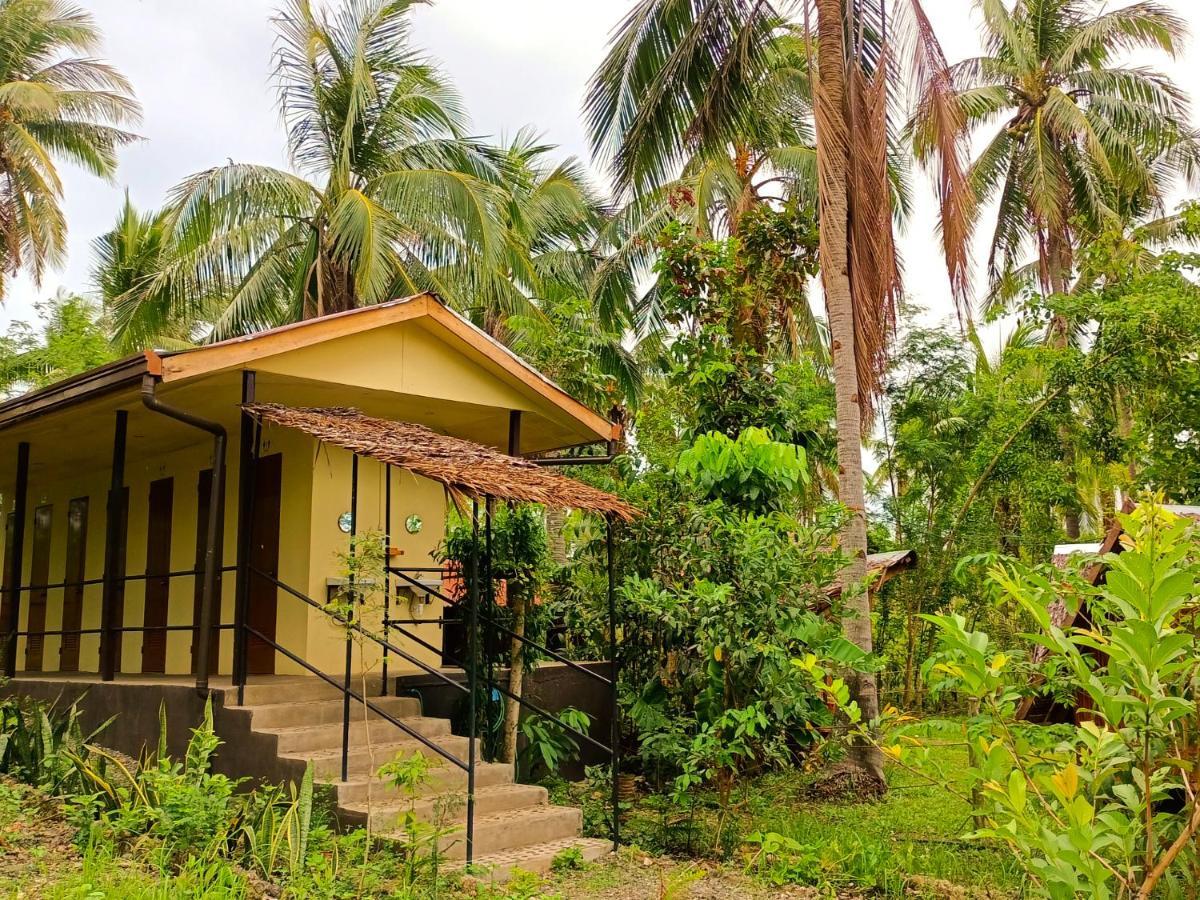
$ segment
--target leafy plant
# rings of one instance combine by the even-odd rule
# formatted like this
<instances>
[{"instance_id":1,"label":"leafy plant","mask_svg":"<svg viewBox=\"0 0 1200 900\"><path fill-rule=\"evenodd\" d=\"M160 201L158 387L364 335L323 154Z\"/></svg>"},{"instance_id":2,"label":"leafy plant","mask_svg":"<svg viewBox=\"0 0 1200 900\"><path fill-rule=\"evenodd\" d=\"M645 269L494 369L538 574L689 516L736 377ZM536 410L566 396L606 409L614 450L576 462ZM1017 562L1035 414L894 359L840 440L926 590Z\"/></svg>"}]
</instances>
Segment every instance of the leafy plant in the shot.
<instances>
[{"instance_id":1,"label":"leafy plant","mask_svg":"<svg viewBox=\"0 0 1200 900\"><path fill-rule=\"evenodd\" d=\"M521 731L526 743L520 756L525 776L531 777L536 773L548 775L557 773L565 762L578 758L579 743L569 729L588 734L592 720L588 714L573 707L567 707L556 713L559 721L536 714L531 714L521 721Z\"/></svg>"},{"instance_id":2,"label":"leafy plant","mask_svg":"<svg viewBox=\"0 0 1200 900\"><path fill-rule=\"evenodd\" d=\"M88 766L96 764L88 745L112 722L111 718L89 733L84 734L81 724L82 711L77 700L64 709L56 703L48 704L17 696L0 699L0 772L52 794L70 794L80 792L87 783Z\"/></svg>"},{"instance_id":3,"label":"leafy plant","mask_svg":"<svg viewBox=\"0 0 1200 900\"><path fill-rule=\"evenodd\" d=\"M426 791L432 764L428 757L417 751L407 757L398 755L379 769L377 775L402 793L408 802L408 807L400 816L397 827L403 837L397 848L403 861L402 884L410 890L424 880L430 880L435 887L438 883L443 840L446 836L455 832L458 826L448 824L451 813L462 805L462 799L453 795L434 797L432 821L423 820L416 810L417 801Z\"/></svg>"},{"instance_id":4,"label":"leafy plant","mask_svg":"<svg viewBox=\"0 0 1200 900\"><path fill-rule=\"evenodd\" d=\"M244 844L245 854L254 867L268 879L281 875L286 878L302 872L307 863L312 825L313 801L313 769L310 762L299 786L289 783L285 790L275 785L262 789L249 799L239 830L238 841Z\"/></svg>"},{"instance_id":5,"label":"leafy plant","mask_svg":"<svg viewBox=\"0 0 1200 900\"><path fill-rule=\"evenodd\" d=\"M746 837L745 841L753 850L746 866L747 872L775 886L821 884L826 869L820 851L816 848L775 832L754 832Z\"/></svg>"},{"instance_id":6,"label":"leafy plant","mask_svg":"<svg viewBox=\"0 0 1200 900\"><path fill-rule=\"evenodd\" d=\"M581 849L575 845L556 853L551 862L551 871L559 874L583 868L585 862Z\"/></svg>"},{"instance_id":7,"label":"leafy plant","mask_svg":"<svg viewBox=\"0 0 1200 900\"><path fill-rule=\"evenodd\" d=\"M1015 563L997 564L990 575L1038 624L1036 639L1061 665L1062 676L1087 703L1088 717L1067 729L1065 739L1047 750L1010 721L1022 678L1020 668L1008 665L1013 656L991 648L986 635L966 630L962 618L936 618L942 650L933 668L941 680L977 699L980 711L973 742L972 775L979 788L969 796L978 821L977 836L1004 842L1026 866L1032 887L1047 897L1147 897L1160 888L1170 895L1200 876L1193 838L1200 827L1200 807L1195 792L1200 662L1194 616L1200 597L1200 552L1193 524L1150 501L1120 519L1125 531L1122 553L1106 556L1105 582L1079 596L1061 596L1046 575ZM1073 609L1086 602L1088 624L1066 631L1051 618L1048 606L1056 600ZM892 754L920 762L921 750L895 745Z\"/></svg>"}]
</instances>

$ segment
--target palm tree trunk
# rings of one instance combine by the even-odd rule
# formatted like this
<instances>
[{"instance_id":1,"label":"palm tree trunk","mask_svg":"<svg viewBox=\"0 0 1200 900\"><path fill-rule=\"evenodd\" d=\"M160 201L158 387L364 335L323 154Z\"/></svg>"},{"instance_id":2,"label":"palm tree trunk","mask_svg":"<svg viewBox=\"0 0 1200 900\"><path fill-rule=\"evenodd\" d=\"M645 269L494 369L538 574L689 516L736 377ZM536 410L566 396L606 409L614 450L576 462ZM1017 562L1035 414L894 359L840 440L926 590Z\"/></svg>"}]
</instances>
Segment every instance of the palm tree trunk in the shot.
<instances>
[{"instance_id":1,"label":"palm tree trunk","mask_svg":"<svg viewBox=\"0 0 1200 900\"><path fill-rule=\"evenodd\" d=\"M821 271L829 323L835 385L839 497L850 513L842 535L842 548L850 560L841 575L843 584L851 585L865 580L867 539L861 441L862 413L855 354L854 300L850 282L848 188L850 181L849 134L846 95L846 56L843 31L843 0L817 0L818 26L818 74L816 102ZM870 599L866 591L846 593L843 626L847 638L868 653L872 650ZM878 717L878 691L873 673L852 673L849 684L865 721ZM849 760L854 767L883 783L883 754L872 744L857 741L851 748Z\"/></svg>"},{"instance_id":2,"label":"palm tree trunk","mask_svg":"<svg viewBox=\"0 0 1200 900\"><path fill-rule=\"evenodd\" d=\"M545 522L549 555L555 566L560 568L566 565L568 560L565 537L566 510L559 506L551 505L545 508Z\"/></svg>"},{"instance_id":3,"label":"palm tree trunk","mask_svg":"<svg viewBox=\"0 0 1200 900\"><path fill-rule=\"evenodd\" d=\"M1048 276L1050 291L1055 294L1065 295L1069 290L1068 278L1071 265L1069 259L1070 251L1069 234L1062 231L1052 230L1045 245L1043 266ZM1071 442L1071 437L1068 429L1062 428L1061 435L1064 445L1063 463L1066 471L1066 481L1075 495L1077 483L1076 451ZM1050 322L1046 339L1049 346L1059 349L1067 348L1069 322L1060 314L1055 314ZM1064 533L1068 540L1077 541L1081 535L1080 512L1076 506L1065 510L1063 517Z\"/></svg>"}]
</instances>

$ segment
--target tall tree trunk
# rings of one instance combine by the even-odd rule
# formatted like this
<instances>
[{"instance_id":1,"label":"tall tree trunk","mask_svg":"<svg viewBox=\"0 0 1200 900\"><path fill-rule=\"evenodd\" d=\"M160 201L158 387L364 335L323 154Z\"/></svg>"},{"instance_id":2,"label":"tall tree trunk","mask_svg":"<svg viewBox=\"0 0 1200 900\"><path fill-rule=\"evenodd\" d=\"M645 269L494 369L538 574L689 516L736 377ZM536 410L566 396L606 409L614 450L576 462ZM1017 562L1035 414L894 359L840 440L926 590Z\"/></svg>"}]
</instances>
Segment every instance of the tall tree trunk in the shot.
<instances>
[{"instance_id":1,"label":"tall tree trunk","mask_svg":"<svg viewBox=\"0 0 1200 900\"><path fill-rule=\"evenodd\" d=\"M511 643L511 660L508 690L512 697L523 697L523 680L525 667L523 642L518 638L524 637L526 624L526 602L519 592L514 592L510 581L508 598L513 614L512 630L514 634ZM515 764L516 756L520 703L510 699L506 705L501 752L501 761Z\"/></svg>"},{"instance_id":2,"label":"tall tree trunk","mask_svg":"<svg viewBox=\"0 0 1200 900\"><path fill-rule=\"evenodd\" d=\"M1070 289L1068 280L1071 267L1070 258L1070 235L1056 230L1051 232L1047 243L1044 267L1048 275L1049 287L1053 294L1066 295ZM1077 452L1071 441L1069 431L1064 427L1061 435L1065 449L1063 459L1066 472L1066 481L1073 494L1077 494ZM1061 314L1055 314L1051 320L1047 335L1047 342L1052 348L1062 349L1067 347L1069 324ZM1072 506L1064 512L1063 522L1065 535L1070 541L1078 541L1081 534L1080 513L1078 506Z\"/></svg>"},{"instance_id":3,"label":"tall tree trunk","mask_svg":"<svg viewBox=\"0 0 1200 900\"><path fill-rule=\"evenodd\" d=\"M835 385L839 498L850 514L842 536L842 548L850 560L841 575L844 584L851 585L865 580L867 539L861 441L862 413L855 354L854 298L851 291L848 238L849 233L848 188L850 183L849 134L846 95L846 52L843 29L844 15L843 0L817 0L818 26L818 76L816 102L821 271L829 323ZM846 609L843 625L846 637L866 652L873 650L869 594L850 591L844 601ZM879 716L877 687L873 673L852 673L849 685L866 721ZM857 741L851 748L849 762L884 785L882 752L872 744Z\"/></svg>"},{"instance_id":4,"label":"tall tree trunk","mask_svg":"<svg viewBox=\"0 0 1200 900\"><path fill-rule=\"evenodd\" d=\"M566 518L566 509L556 505L550 505L545 508L545 522L549 555L554 565L561 568L567 564L568 560L564 533Z\"/></svg>"}]
</instances>

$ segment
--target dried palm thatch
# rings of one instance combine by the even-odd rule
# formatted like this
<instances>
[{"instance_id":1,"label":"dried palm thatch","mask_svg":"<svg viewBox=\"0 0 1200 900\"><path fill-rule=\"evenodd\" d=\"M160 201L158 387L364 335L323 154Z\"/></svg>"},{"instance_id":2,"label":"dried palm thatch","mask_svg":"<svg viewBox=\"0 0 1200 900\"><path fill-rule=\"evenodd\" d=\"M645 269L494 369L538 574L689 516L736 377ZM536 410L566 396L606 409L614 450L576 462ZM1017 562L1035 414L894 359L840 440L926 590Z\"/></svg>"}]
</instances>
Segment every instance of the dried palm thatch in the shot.
<instances>
[{"instance_id":1,"label":"dried palm thatch","mask_svg":"<svg viewBox=\"0 0 1200 900\"><path fill-rule=\"evenodd\" d=\"M423 426L367 416L352 408L297 408L274 404L249 404L243 408L262 422L299 430L317 439L406 470L444 485L457 503L466 498L491 498L572 508L616 517L627 522L640 514L638 510L613 495L523 459L512 457L480 444L435 432Z\"/></svg>"}]
</instances>

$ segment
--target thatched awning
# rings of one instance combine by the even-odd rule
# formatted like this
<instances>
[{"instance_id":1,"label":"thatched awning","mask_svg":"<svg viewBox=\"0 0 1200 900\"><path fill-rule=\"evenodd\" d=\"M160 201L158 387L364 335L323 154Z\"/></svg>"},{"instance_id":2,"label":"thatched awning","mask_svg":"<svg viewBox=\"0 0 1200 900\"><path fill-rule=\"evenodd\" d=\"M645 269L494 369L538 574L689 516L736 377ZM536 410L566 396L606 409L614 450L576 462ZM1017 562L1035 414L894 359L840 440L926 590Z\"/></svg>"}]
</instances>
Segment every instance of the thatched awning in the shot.
<instances>
[{"instance_id":1,"label":"thatched awning","mask_svg":"<svg viewBox=\"0 0 1200 900\"><path fill-rule=\"evenodd\" d=\"M492 498L509 501L537 503L615 516L627 521L640 514L637 509L610 494L529 461L462 439L440 434L420 425L372 417L350 408L296 408L273 404L249 404L243 408L262 422L299 430L317 439L406 470L444 485L455 497Z\"/></svg>"}]
</instances>

